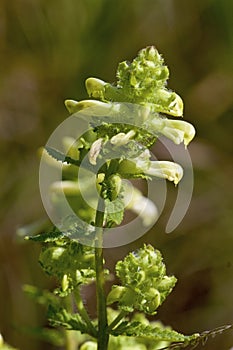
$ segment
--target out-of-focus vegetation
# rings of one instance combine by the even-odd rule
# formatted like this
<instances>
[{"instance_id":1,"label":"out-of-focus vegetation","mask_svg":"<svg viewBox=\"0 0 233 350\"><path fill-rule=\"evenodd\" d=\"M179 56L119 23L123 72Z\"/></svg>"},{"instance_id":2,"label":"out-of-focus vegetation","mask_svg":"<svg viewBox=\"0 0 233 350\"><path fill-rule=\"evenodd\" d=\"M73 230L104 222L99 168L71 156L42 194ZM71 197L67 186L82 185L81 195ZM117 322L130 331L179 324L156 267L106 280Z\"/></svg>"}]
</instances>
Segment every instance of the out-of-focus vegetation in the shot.
<instances>
[{"instance_id":1,"label":"out-of-focus vegetation","mask_svg":"<svg viewBox=\"0 0 233 350\"><path fill-rule=\"evenodd\" d=\"M233 322L233 200L232 178L233 84L233 27L232 22L233 2L226 0L136 0L132 1L94 0L0 0L0 145L1 159L0 176L1 220L0 253L0 330L7 342L22 350L52 349L51 346L30 336L26 326L36 327L47 323L44 318L45 310L37 308L23 293L22 284L27 283L49 288L50 281L43 276L37 263L38 249L28 243L24 243L15 233L18 227L46 217L39 195L37 149L43 145L52 131L67 115L63 103L65 98L75 98L80 100L85 97L84 80L91 75L112 82L118 62L127 59L131 60L140 49L148 45L155 45L164 56L171 72L170 87L181 95L185 103L185 119L196 125L197 135L189 149L194 163L195 185L193 199L188 213L180 226L170 236L164 233L165 223L175 198L169 194L165 212L153 230L133 245L106 251L106 260L111 264L144 241L150 242L162 250L169 272L178 276L178 285L157 316L165 323L182 332L191 333ZM228 332L205 345L205 349L226 350L233 346L233 333ZM91 313L94 290L88 289L86 293ZM36 335L37 331L33 328L31 334Z\"/></svg>"}]
</instances>

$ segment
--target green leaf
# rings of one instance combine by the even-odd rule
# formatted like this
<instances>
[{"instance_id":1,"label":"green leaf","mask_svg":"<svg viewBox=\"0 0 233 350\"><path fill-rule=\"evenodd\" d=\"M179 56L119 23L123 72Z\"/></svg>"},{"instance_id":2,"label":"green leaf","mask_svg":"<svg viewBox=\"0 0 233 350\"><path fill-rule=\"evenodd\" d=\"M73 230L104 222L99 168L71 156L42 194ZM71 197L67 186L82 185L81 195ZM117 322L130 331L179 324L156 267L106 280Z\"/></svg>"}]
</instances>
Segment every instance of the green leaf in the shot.
<instances>
[{"instance_id":1,"label":"green leaf","mask_svg":"<svg viewBox=\"0 0 233 350\"><path fill-rule=\"evenodd\" d=\"M80 166L81 162L72 158L69 156L67 156L61 152L51 147L47 146L46 145L45 149L49 155L58 161L61 161L62 163L67 162L65 163L72 164L78 166Z\"/></svg>"},{"instance_id":2,"label":"green leaf","mask_svg":"<svg viewBox=\"0 0 233 350\"><path fill-rule=\"evenodd\" d=\"M106 208L106 216L108 224L113 224L120 225L124 217L124 212L125 206L121 198L118 197L116 200L112 201L111 201L108 199L105 200Z\"/></svg>"},{"instance_id":3,"label":"green leaf","mask_svg":"<svg viewBox=\"0 0 233 350\"><path fill-rule=\"evenodd\" d=\"M26 236L25 238L26 240L30 240L35 242L44 243L54 242L61 239L66 237L67 236L56 228L53 228L53 230L45 233L40 234L33 236Z\"/></svg>"},{"instance_id":4,"label":"green leaf","mask_svg":"<svg viewBox=\"0 0 233 350\"><path fill-rule=\"evenodd\" d=\"M203 347L210 337L214 337L217 335L221 334L225 331L233 328L233 325L224 325L211 330L205 331L199 334L195 334L189 341L181 342L175 343L177 344L172 344L168 346L161 349L162 350L178 350L192 346L192 349L196 348L200 343Z\"/></svg>"},{"instance_id":5,"label":"green leaf","mask_svg":"<svg viewBox=\"0 0 233 350\"><path fill-rule=\"evenodd\" d=\"M92 247L84 246L75 240L67 239L66 240L58 241L46 244L42 249L39 259L40 264L46 273L57 278L61 284L61 288L56 289L56 293L62 296L68 295L74 288L81 284L86 284L91 282L95 277L94 251Z\"/></svg>"},{"instance_id":6,"label":"green leaf","mask_svg":"<svg viewBox=\"0 0 233 350\"><path fill-rule=\"evenodd\" d=\"M68 312L64 309L62 308L58 309L51 306L49 306L48 313L48 319L51 325L55 327L57 327L61 326L67 329L72 330L77 330L81 332L82 333L87 333L88 335L88 328L84 322L79 314L72 314Z\"/></svg>"},{"instance_id":7,"label":"green leaf","mask_svg":"<svg viewBox=\"0 0 233 350\"><path fill-rule=\"evenodd\" d=\"M172 343L176 342L183 343L189 343L199 337L199 334L195 334L188 336L184 335L173 330L168 329L159 327L154 327L150 325L146 325L139 322L122 322L118 327L111 331L111 334L115 336L123 335L126 336L135 337L148 338L155 341L167 341Z\"/></svg>"}]
</instances>

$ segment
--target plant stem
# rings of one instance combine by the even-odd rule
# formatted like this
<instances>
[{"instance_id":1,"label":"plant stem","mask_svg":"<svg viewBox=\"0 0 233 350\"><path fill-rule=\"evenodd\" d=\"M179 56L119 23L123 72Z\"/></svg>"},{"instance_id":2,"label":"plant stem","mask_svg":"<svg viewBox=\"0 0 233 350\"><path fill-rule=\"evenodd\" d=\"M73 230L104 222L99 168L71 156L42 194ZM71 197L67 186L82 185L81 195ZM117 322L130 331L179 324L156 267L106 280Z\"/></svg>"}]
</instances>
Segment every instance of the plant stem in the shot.
<instances>
[{"instance_id":1,"label":"plant stem","mask_svg":"<svg viewBox=\"0 0 233 350\"><path fill-rule=\"evenodd\" d=\"M104 289L105 281L104 275L103 256L103 250L102 246L103 240L103 231L104 211L105 207L104 206L104 202L102 198L100 198L98 204L96 215L95 223L96 229L97 245L98 245L95 249L95 256L96 278L96 287L97 303L98 325L98 350L107 350L108 347L109 335L107 331L108 324L107 321L106 298Z\"/></svg>"},{"instance_id":2,"label":"plant stem","mask_svg":"<svg viewBox=\"0 0 233 350\"><path fill-rule=\"evenodd\" d=\"M90 334L95 337L97 337L97 333L95 328L93 324L90 319L86 309L83 303L82 297L81 297L79 288L76 288L74 291L75 300L78 311L81 316L86 323L89 328Z\"/></svg>"}]
</instances>

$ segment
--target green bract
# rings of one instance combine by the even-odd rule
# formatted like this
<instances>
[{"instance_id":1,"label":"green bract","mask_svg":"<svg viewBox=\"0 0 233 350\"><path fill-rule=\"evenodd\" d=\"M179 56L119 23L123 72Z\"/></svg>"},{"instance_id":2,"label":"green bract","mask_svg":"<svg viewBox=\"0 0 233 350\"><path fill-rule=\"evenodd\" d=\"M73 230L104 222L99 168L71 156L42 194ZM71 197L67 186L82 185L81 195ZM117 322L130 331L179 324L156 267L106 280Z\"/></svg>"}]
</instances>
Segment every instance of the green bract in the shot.
<instances>
[{"instance_id":1,"label":"green bract","mask_svg":"<svg viewBox=\"0 0 233 350\"><path fill-rule=\"evenodd\" d=\"M164 65L164 61L162 57L154 47L149 47L140 51L138 56L130 63L125 61L119 64L117 71L117 82L116 86L104 82L99 79L88 78L86 82L86 86L89 96L102 101L127 102L145 105L150 104L151 111L156 112L160 112L173 115L174 116L182 116L183 110L183 103L181 98L175 93L170 91L165 87L169 76L169 69Z\"/></svg>"},{"instance_id":2,"label":"green bract","mask_svg":"<svg viewBox=\"0 0 233 350\"><path fill-rule=\"evenodd\" d=\"M119 261L116 265L116 273L120 280L122 285L118 286L114 285L108 296L108 304L111 304L117 301L120 309L131 312L135 309L150 314L155 314L157 309L162 303L175 285L177 279L173 276L166 276L166 269L162 259L161 253L150 245L145 246L134 253L130 253L123 261Z\"/></svg>"},{"instance_id":3,"label":"green bract","mask_svg":"<svg viewBox=\"0 0 233 350\"><path fill-rule=\"evenodd\" d=\"M62 245L58 242L44 246L40 255L39 261L43 268L48 274L56 277L60 280L63 293L71 290L75 287L79 285L88 283L93 280L95 276L94 257L93 251L90 247L85 247L74 240L70 240L65 243L63 241Z\"/></svg>"}]
</instances>

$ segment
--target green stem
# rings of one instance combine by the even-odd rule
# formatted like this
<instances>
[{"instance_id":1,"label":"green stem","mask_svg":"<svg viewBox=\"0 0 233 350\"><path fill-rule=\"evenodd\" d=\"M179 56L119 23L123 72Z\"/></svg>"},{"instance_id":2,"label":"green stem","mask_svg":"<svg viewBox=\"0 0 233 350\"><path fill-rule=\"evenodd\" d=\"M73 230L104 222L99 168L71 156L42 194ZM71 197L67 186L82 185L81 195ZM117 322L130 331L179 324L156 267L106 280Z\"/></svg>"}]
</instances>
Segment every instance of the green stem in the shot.
<instances>
[{"instance_id":1,"label":"green stem","mask_svg":"<svg viewBox=\"0 0 233 350\"><path fill-rule=\"evenodd\" d=\"M127 312L125 311L121 311L117 317L111 322L108 328L108 331L111 331L122 319L123 318L127 315Z\"/></svg>"},{"instance_id":2,"label":"green stem","mask_svg":"<svg viewBox=\"0 0 233 350\"><path fill-rule=\"evenodd\" d=\"M97 333L95 328L93 324L90 319L86 309L83 303L82 297L81 297L79 288L78 288L74 290L74 292L75 300L78 311L81 316L86 323L89 329L90 334L95 337L97 337Z\"/></svg>"},{"instance_id":3,"label":"green stem","mask_svg":"<svg viewBox=\"0 0 233 350\"><path fill-rule=\"evenodd\" d=\"M104 265L102 242L103 244L103 233L104 211L105 207L104 206L104 202L102 198L99 199L96 215L95 224L96 228L97 246L95 249L95 256L96 278L96 287L97 303L98 325L98 350L107 350L108 347L109 335L107 331L108 324L107 319L106 298L104 288L105 283L104 272L104 268L103 263Z\"/></svg>"}]
</instances>

